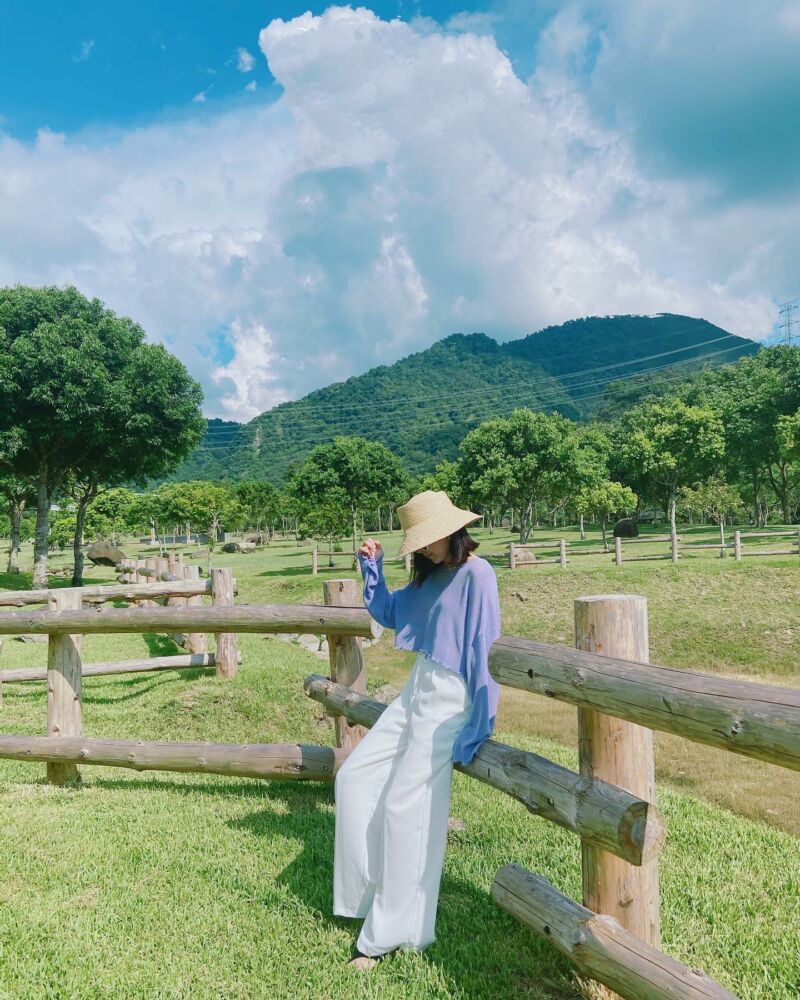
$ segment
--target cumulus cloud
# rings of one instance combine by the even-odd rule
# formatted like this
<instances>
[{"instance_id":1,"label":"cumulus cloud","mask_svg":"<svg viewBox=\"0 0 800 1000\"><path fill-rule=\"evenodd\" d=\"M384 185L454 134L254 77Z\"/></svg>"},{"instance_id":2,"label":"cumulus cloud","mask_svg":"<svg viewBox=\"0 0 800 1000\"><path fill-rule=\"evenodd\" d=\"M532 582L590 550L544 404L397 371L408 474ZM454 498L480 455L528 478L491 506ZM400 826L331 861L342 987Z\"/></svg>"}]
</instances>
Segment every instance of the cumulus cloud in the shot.
<instances>
[{"instance_id":1,"label":"cumulus cloud","mask_svg":"<svg viewBox=\"0 0 800 1000\"><path fill-rule=\"evenodd\" d=\"M268 24L258 43L283 92L276 101L127 131L69 138L42 130L30 146L0 134L0 283L72 282L140 323L181 357L207 386L207 414L245 419L276 403L415 351L456 330L482 330L502 340L588 313L672 311L703 316L741 334L768 334L777 313L770 295L776 258L794 259L800 210L796 200L764 205L717 199L706 181L644 171L629 133L597 113L585 82L595 56L596 29L583 7L561 8L540 36L536 73L522 81L487 29L492 19L458 19L446 29L380 19L366 9L341 8Z\"/></svg>"}]
</instances>

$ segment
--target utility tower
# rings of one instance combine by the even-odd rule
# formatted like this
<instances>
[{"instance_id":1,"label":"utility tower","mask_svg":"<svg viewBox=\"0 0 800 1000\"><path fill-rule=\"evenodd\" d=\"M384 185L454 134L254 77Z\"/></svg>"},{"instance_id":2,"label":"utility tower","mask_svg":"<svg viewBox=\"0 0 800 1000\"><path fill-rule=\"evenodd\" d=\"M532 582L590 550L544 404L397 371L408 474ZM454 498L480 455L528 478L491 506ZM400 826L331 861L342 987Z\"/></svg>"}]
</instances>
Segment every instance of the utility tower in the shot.
<instances>
[{"instance_id":1,"label":"utility tower","mask_svg":"<svg viewBox=\"0 0 800 1000\"><path fill-rule=\"evenodd\" d=\"M779 316L779 328L781 335L781 342L791 346L796 340L800 341L800 298L796 298L781 305Z\"/></svg>"}]
</instances>

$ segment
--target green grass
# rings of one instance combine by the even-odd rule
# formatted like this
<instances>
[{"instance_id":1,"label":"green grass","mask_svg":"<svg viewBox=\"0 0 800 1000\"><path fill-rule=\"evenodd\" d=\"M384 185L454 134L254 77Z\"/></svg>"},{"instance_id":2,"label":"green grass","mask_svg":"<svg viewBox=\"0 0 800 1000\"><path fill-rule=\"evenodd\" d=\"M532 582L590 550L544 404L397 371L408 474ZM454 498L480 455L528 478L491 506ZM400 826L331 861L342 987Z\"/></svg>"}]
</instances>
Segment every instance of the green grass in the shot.
<instances>
[{"instance_id":1,"label":"green grass","mask_svg":"<svg viewBox=\"0 0 800 1000\"><path fill-rule=\"evenodd\" d=\"M513 860L580 900L580 845L573 835L531 814L507 796L455 772L451 814L466 821L466 830L451 832L441 890L435 943L421 955L398 955L363 976L345 965L361 922L331 916L334 806L332 785L173 774L151 775L104 767L84 767L81 788L54 788L43 783L45 765L2 761L0 765L0 998L297 998L577 998L584 995L571 963L493 903L489 887L499 867ZM792 832L729 811L662 781L656 797L670 830L661 862L662 944L664 952L707 973L743 1000L793 1000L800 989L800 849ZM612 566L609 557L588 557L577 564L499 571L504 632L570 643L573 597L621 591L647 594L650 613L652 662L789 682L797 679L796 645L786 640L786 630L799 634L800 558L751 559L739 564L712 556L673 567L669 562ZM333 743L333 723L301 690L307 673L326 673L327 662L273 637L240 636L244 661L235 680L221 683L205 670L85 680L84 727L87 735L145 739ZM320 601L324 576L348 576L346 569L311 577L309 549L288 543L248 556L215 556L215 564L234 566L242 603ZM7 733L45 733L45 685L5 685L2 730ZM575 748L511 723L521 706L543 700L523 695L499 720L496 737L577 769ZM169 643L158 636L94 636L85 638L85 660L118 659L164 652ZM403 680L413 657L393 649L391 632L366 652L369 689ZM4 667L46 663L46 645L5 641ZM509 535L478 532L482 553L501 550ZM403 582L402 566L386 565L391 585ZM91 579L109 580L109 570L92 570ZM390 556L400 540L398 534L384 543Z\"/></svg>"}]
</instances>

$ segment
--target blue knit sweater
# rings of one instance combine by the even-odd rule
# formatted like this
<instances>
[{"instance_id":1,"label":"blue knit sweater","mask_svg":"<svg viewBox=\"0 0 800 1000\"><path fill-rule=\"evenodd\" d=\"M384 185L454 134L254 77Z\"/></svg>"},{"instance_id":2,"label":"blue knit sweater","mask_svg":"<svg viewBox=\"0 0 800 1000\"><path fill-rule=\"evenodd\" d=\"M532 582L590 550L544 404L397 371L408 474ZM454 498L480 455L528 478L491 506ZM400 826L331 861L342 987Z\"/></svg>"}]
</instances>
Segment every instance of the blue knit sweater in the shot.
<instances>
[{"instance_id":1,"label":"blue knit sweater","mask_svg":"<svg viewBox=\"0 0 800 1000\"><path fill-rule=\"evenodd\" d=\"M456 567L437 566L419 588L412 583L390 592L383 576L383 554L377 559L359 554L358 558L363 580L364 603L372 617L385 627L395 630L395 648L423 652L442 665L459 673L466 681L472 700L471 715L454 743L452 761L464 764L469 763L481 745L493 732L499 696L499 686L488 672L488 651L500 634L500 617L497 579L493 567L484 559L477 556Z\"/></svg>"}]
</instances>

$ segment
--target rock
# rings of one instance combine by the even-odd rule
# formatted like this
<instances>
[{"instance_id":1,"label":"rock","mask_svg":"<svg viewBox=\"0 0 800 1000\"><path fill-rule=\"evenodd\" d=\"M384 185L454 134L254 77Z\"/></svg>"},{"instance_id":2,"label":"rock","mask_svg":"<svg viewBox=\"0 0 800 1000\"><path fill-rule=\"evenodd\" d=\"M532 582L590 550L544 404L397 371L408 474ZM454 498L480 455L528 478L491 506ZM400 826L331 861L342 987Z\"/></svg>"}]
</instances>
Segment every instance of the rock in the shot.
<instances>
[{"instance_id":1,"label":"rock","mask_svg":"<svg viewBox=\"0 0 800 1000\"><path fill-rule=\"evenodd\" d=\"M28 643L46 643L48 640L48 636L43 634L22 634L14 637L17 641Z\"/></svg>"},{"instance_id":2,"label":"rock","mask_svg":"<svg viewBox=\"0 0 800 1000\"><path fill-rule=\"evenodd\" d=\"M256 548L255 543L242 541L232 541L224 543L221 547L221 551L227 553L233 553L248 554L254 552Z\"/></svg>"},{"instance_id":3,"label":"rock","mask_svg":"<svg viewBox=\"0 0 800 1000\"><path fill-rule=\"evenodd\" d=\"M527 596L519 592L511 592L510 596L516 598L524 603L527 599Z\"/></svg>"},{"instance_id":4,"label":"rock","mask_svg":"<svg viewBox=\"0 0 800 1000\"><path fill-rule=\"evenodd\" d=\"M634 518L622 518L615 523L613 530L613 536L623 538L635 538L639 536L638 528L638 524Z\"/></svg>"},{"instance_id":5,"label":"rock","mask_svg":"<svg viewBox=\"0 0 800 1000\"><path fill-rule=\"evenodd\" d=\"M95 565L116 566L126 557L123 551L107 542L103 541L92 543L86 554L87 558Z\"/></svg>"}]
</instances>

